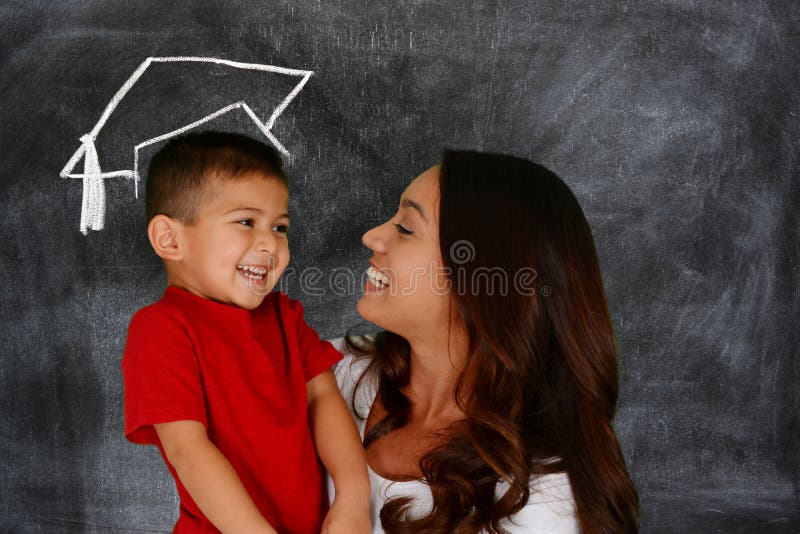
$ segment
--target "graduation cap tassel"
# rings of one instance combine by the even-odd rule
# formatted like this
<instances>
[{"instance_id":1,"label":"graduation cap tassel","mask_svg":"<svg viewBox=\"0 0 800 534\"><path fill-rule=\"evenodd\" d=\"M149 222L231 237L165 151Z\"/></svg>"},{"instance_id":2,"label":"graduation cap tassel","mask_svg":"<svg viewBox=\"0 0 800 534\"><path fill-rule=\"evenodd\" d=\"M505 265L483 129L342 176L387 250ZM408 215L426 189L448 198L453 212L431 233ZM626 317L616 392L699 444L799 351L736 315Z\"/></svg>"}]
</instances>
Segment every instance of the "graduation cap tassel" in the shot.
<instances>
[{"instance_id":1,"label":"graduation cap tassel","mask_svg":"<svg viewBox=\"0 0 800 534\"><path fill-rule=\"evenodd\" d=\"M90 230L98 231L103 229L106 199L104 181L93 137L88 134L81 137L84 154L83 193L80 226L80 231L86 236Z\"/></svg>"},{"instance_id":2,"label":"graduation cap tassel","mask_svg":"<svg viewBox=\"0 0 800 534\"><path fill-rule=\"evenodd\" d=\"M134 180L134 192L137 199L139 182L138 167L139 150L177 136L198 127L234 110L244 110L263 134L283 154L289 158L289 153L271 132L274 123L303 88L314 71L287 68L271 65L239 62L210 57L184 56L148 57L142 62L114 95L89 133L80 138L80 145L70 158L60 173L61 178L79 178L83 180L83 190L81 216L79 229L86 236L90 230L103 230L106 206L105 178L126 178ZM132 169L119 168L103 172L100 167L95 141L106 123L127 94L147 71L150 66L155 63L164 65L164 70L160 70L158 74L182 78L182 71L177 69L183 64L218 66L273 75L282 75L300 78L295 86L272 111L267 120L256 114L242 99L231 104L229 98L242 95L235 92L237 83L232 83L233 91L206 91L217 98L195 111L186 109L186 118L192 122L181 123L171 118L160 122L166 123L151 131L139 132L139 137L150 137L132 147L134 158ZM73 172L82 158L84 162L84 173ZM208 114L218 104L228 104ZM162 98L158 91L151 98ZM110 134L104 133L102 139L108 139ZM107 161L103 163L107 167L112 164ZM215 71L208 75L216 78ZM136 104L129 103L135 111ZM183 118L183 110L177 116ZM175 65L169 69L165 69L169 65Z\"/></svg>"}]
</instances>

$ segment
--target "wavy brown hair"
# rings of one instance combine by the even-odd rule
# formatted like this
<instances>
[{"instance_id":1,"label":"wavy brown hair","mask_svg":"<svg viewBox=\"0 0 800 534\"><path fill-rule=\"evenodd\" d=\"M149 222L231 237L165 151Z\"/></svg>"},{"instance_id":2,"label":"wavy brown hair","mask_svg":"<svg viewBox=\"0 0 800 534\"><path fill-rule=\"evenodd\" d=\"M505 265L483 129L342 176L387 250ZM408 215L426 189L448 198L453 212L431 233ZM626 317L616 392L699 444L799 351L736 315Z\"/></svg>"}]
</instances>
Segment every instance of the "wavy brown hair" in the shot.
<instances>
[{"instance_id":1,"label":"wavy brown hair","mask_svg":"<svg viewBox=\"0 0 800 534\"><path fill-rule=\"evenodd\" d=\"M607 307L596 251L587 220L569 187L550 170L526 160L499 154L445 151L440 172L440 247L445 266L450 268L451 292L469 336L469 353L453 394L467 418L450 428L446 441L423 456L419 465L433 496L433 510L423 517L409 518L409 497L386 501L379 515L386 533L502 533L501 521L519 511L530 498L530 476L564 471L569 476L581 529L587 533L637 532L638 495L630 478L612 424L618 396L617 369L618 347ZM365 447L407 423L411 405L401 389L409 383L410 347L403 337L388 331L379 333L372 342L347 338L350 351L373 357L363 377L371 374L377 378L379 399L388 414L365 435ZM494 488L501 479L509 483L507 491L497 500ZM486 273L506 273L504 284ZM467 246L466 255L456 256L456 248Z\"/></svg>"}]
</instances>

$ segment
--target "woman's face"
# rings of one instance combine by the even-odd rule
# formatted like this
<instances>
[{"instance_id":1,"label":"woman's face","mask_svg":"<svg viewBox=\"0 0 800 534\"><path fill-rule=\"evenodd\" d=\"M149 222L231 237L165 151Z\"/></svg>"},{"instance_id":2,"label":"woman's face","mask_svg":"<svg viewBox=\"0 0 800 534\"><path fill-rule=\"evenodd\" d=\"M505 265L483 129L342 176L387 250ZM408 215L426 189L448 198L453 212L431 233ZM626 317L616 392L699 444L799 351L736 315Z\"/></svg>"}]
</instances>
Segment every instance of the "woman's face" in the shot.
<instances>
[{"instance_id":1,"label":"woman's face","mask_svg":"<svg viewBox=\"0 0 800 534\"><path fill-rule=\"evenodd\" d=\"M401 197L398 210L391 219L365 233L361 241L373 252L363 295L358 304L358 311L363 318L410 340L419 337L427 337L432 333L441 333L449 321L449 305L450 295L447 277L443 267L439 243L439 166L426 170L408 186Z\"/></svg>"}]
</instances>

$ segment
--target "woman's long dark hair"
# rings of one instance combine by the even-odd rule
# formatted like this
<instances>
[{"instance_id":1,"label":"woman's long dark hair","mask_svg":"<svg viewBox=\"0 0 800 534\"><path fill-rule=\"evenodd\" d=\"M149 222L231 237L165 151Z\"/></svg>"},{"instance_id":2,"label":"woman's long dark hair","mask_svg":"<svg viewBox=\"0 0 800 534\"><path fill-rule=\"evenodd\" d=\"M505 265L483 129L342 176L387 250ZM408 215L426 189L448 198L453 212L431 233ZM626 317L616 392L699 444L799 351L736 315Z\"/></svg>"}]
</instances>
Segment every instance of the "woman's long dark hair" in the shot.
<instances>
[{"instance_id":1,"label":"woman's long dark hair","mask_svg":"<svg viewBox=\"0 0 800 534\"><path fill-rule=\"evenodd\" d=\"M428 452L419 463L435 504L428 516L408 518L409 498L387 501L379 516L387 533L452 533L503 532L500 522L520 510L530 498L530 476L565 471L569 477L583 533L637 532L638 495L628 474L612 424L617 402L617 359L619 351L607 307L595 247L587 221L571 190L552 172L529 161L505 155L445 151L440 173L440 242L443 261L451 270L451 289L470 338L469 353L453 394L467 418L452 428L446 443ZM409 399L400 390L409 383L409 344L402 336L383 331L370 343L348 339L350 351L373 356L366 374L377 376L380 402L388 414L365 435L365 447L406 424L410 411ZM500 479L510 483L508 490L496 501L494 488Z\"/></svg>"}]
</instances>

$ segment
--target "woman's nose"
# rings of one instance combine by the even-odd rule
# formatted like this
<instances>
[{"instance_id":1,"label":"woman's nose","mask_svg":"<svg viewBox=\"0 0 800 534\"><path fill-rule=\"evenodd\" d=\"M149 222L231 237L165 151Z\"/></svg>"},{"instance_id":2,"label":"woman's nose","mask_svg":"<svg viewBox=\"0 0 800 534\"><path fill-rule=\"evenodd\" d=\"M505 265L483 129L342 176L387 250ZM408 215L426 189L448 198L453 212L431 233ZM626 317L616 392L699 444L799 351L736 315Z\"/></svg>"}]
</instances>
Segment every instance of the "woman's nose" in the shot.
<instances>
[{"instance_id":1,"label":"woman's nose","mask_svg":"<svg viewBox=\"0 0 800 534\"><path fill-rule=\"evenodd\" d=\"M377 253L386 253L386 242L385 235L383 231L387 223L384 224L373 228L367 231L362 237L362 243L371 250Z\"/></svg>"}]
</instances>

